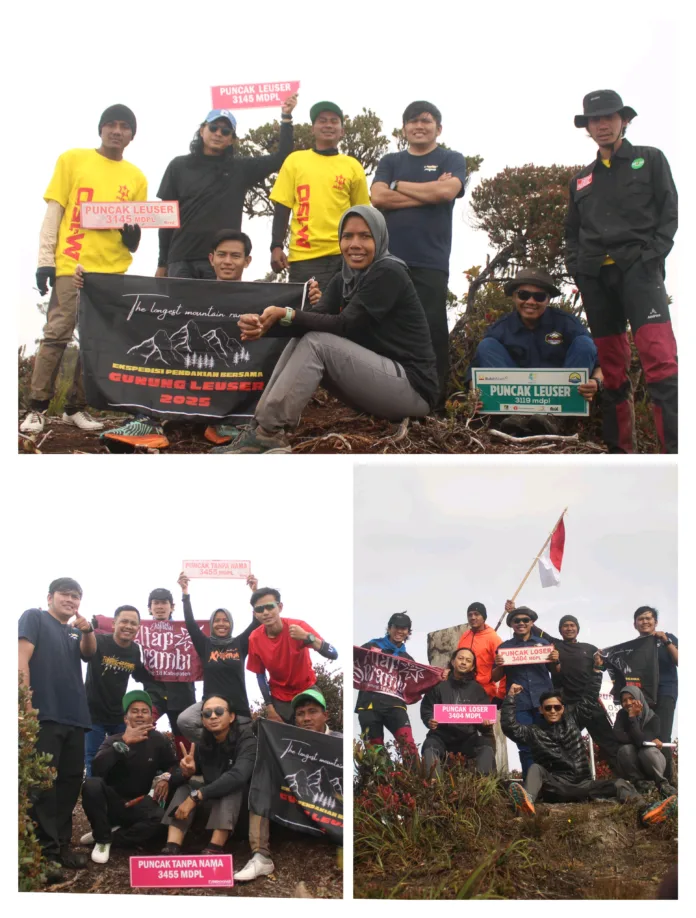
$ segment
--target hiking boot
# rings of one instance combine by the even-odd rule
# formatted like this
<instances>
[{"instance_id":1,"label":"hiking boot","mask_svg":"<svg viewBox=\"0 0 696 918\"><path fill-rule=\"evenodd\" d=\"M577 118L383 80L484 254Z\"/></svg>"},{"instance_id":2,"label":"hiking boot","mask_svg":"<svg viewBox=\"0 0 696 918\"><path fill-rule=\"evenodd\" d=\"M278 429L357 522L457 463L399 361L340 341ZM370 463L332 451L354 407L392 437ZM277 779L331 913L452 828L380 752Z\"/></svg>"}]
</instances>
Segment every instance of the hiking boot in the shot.
<instances>
[{"instance_id":1,"label":"hiking boot","mask_svg":"<svg viewBox=\"0 0 696 918\"><path fill-rule=\"evenodd\" d=\"M45 424L45 412L29 411L22 422L19 429L21 433L30 434L37 434L43 431Z\"/></svg>"},{"instance_id":2,"label":"hiking boot","mask_svg":"<svg viewBox=\"0 0 696 918\"><path fill-rule=\"evenodd\" d=\"M650 794L655 786L653 781L638 781L634 783L636 788L639 794L643 795Z\"/></svg>"},{"instance_id":3,"label":"hiking boot","mask_svg":"<svg viewBox=\"0 0 696 918\"><path fill-rule=\"evenodd\" d=\"M240 432L239 428L228 424L219 424L215 426L208 426L204 433L205 438L210 442L216 445L221 445L229 443L234 440L239 436Z\"/></svg>"},{"instance_id":4,"label":"hiking boot","mask_svg":"<svg viewBox=\"0 0 696 918\"><path fill-rule=\"evenodd\" d=\"M663 782L658 789L660 794L665 798L677 795L677 789L671 785L667 782Z\"/></svg>"},{"instance_id":5,"label":"hiking boot","mask_svg":"<svg viewBox=\"0 0 696 918\"><path fill-rule=\"evenodd\" d=\"M674 810L678 801L675 794L663 800L650 806L640 814L640 822L644 825L653 825L663 823Z\"/></svg>"},{"instance_id":6,"label":"hiking boot","mask_svg":"<svg viewBox=\"0 0 696 918\"><path fill-rule=\"evenodd\" d=\"M500 431L509 435L517 437L530 436L529 417L524 415L510 415L502 418L497 426Z\"/></svg>"},{"instance_id":7,"label":"hiking boot","mask_svg":"<svg viewBox=\"0 0 696 918\"><path fill-rule=\"evenodd\" d=\"M87 846L95 844L93 833L91 832L87 833L80 837L79 844L82 846ZM111 828L111 833L113 834L120 829L120 826L115 826Z\"/></svg>"},{"instance_id":8,"label":"hiking boot","mask_svg":"<svg viewBox=\"0 0 696 918\"><path fill-rule=\"evenodd\" d=\"M267 856L257 852L252 857L242 869L234 873L234 880L243 882L253 880L259 877L269 875L274 872L274 864L271 858Z\"/></svg>"},{"instance_id":9,"label":"hiking boot","mask_svg":"<svg viewBox=\"0 0 696 918\"><path fill-rule=\"evenodd\" d=\"M514 804L516 815L518 812L529 815L535 815L535 809L533 800L523 786L518 783L512 783L508 789L508 792Z\"/></svg>"},{"instance_id":10,"label":"hiking boot","mask_svg":"<svg viewBox=\"0 0 696 918\"><path fill-rule=\"evenodd\" d=\"M105 864L108 862L110 855L111 842L106 843L96 843L93 849L91 856L92 861L99 864Z\"/></svg>"},{"instance_id":11,"label":"hiking boot","mask_svg":"<svg viewBox=\"0 0 696 918\"><path fill-rule=\"evenodd\" d=\"M94 419L84 411L80 410L71 414L64 412L61 419L66 423L71 424L82 430L92 432L104 429L104 424Z\"/></svg>"},{"instance_id":12,"label":"hiking boot","mask_svg":"<svg viewBox=\"0 0 696 918\"><path fill-rule=\"evenodd\" d=\"M46 885L51 885L65 881L65 875L60 864L54 861L46 862L44 875Z\"/></svg>"},{"instance_id":13,"label":"hiking boot","mask_svg":"<svg viewBox=\"0 0 696 918\"><path fill-rule=\"evenodd\" d=\"M181 845L172 842L168 842L161 850L161 854L166 855L177 855L181 853Z\"/></svg>"},{"instance_id":14,"label":"hiking boot","mask_svg":"<svg viewBox=\"0 0 696 918\"><path fill-rule=\"evenodd\" d=\"M164 434L162 426L158 424L152 419L144 417L136 417L122 426L105 432L101 435L102 439L112 440L135 447L163 449L169 446L169 442Z\"/></svg>"},{"instance_id":15,"label":"hiking boot","mask_svg":"<svg viewBox=\"0 0 696 918\"><path fill-rule=\"evenodd\" d=\"M261 431L260 427L246 429L231 444L215 448L210 452L218 454L225 454L232 453L237 454L290 453L291 449L284 434L269 435Z\"/></svg>"},{"instance_id":16,"label":"hiking boot","mask_svg":"<svg viewBox=\"0 0 696 918\"><path fill-rule=\"evenodd\" d=\"M88 859L86 855L76 852L68 846L63 846L60 850L59 860L61 865L70 869L79 869L84 867L88 864Z\"/></svg>"}]
</instances>

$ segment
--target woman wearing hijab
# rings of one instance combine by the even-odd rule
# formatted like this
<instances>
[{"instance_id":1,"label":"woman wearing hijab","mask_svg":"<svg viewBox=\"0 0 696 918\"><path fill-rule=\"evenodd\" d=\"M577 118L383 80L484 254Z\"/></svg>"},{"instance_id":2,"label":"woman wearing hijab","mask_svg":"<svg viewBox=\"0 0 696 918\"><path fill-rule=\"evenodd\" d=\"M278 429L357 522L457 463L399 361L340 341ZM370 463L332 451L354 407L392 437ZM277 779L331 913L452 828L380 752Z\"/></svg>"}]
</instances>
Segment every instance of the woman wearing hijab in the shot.
<instances>
[{"instance_id":1,"label":"woman wearing hijab","mask_svg":"<svg viewBox=\"0 0 696 918\"><path fill-rule=\"evenodd\" d=\"M189 592L189 578L182 572L178 580L181 587L185 620L192 643L203 664L203 698L215 695L228 699L230 711L234 713L238 722L245 723L251 718L245 683L245 662L248 652L249 636L260 625L255 619L241 635L233 637L233 618L229 611L223 608L216 609L210 617L210 637L205 636L194 619ZM180 733L190 741L200 743L203 736L203 727L201 717L202 701L190 706L179 717L178 721ZM251 575L247 582L253 590L259 585Z\"/></svg>"},{"instance_id":2,"label":"woman wearing hijab","mask_svg":"<svg viewBox=\"0 0 696 918\"><path fill-rule=\"evenodd\" d=\"M468 723L438 723L434 714L435 704L459 705L464 704L489 705L490 699L485 690L476 679L477 667L476 656L472 650L465 648L458 648L451 654L448 679L432 687L422 699L420 712L422 721L429 730L421 750L427 768L435 767L436 773L440 773L442 760L450 753L455 754L459 753L475 761L476 770L483 774L495 773L495 744L491 722L482 724Z\"/></svg>"},{"instance_id":3,"label":"woman wearing hijab","mask_svg":"<svg viewBox=\"0 0 696 918\"><path fill-rule=\"evenodd\" d=\"M291 452L284 431L298 425L301 413L320 384L355 409L392 421L425 416L437 402L439 392L435 358L426 317L404 262L390 254L385 219L377 209L360 204L344 212L339 224L339 242L343 259L343 269L332 278L322 296L314 284L309 295L314 308L302 311L270 306L260 315L245 315L238 319L243 341L253 341L268 333L289 335L295 338L285 349L260 400L252 426L229 445L212 450L217 453Z\"/></svg>"},{"instance_id":4,"label":"woman wearing hijab","mask_svg":"<svg viewBox=\"0 0 696 918\"><path fill-rule=\"evenodd\" d=\"M614 734L620 745L617 755L617 769L620 775L633 783L641 793L649 792L653 782L665 798L677 793L665 776L666 760L661 748L659 718L650 708L641 690L633 685L626 685L621 691L620 701L622 710L618 712L613 729Z\"/></svg>"}]
</instances>

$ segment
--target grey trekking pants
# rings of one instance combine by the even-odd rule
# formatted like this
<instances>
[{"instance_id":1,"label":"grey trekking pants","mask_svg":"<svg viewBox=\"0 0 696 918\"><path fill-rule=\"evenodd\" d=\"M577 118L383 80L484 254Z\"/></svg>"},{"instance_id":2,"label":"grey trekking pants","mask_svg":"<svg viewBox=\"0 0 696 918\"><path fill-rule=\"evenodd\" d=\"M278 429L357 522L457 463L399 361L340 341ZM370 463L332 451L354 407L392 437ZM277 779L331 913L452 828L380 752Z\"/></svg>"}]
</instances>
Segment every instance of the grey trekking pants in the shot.
<instances>
[{"instance_id":1,"label":"grey trekking pants","mask_svg":"<svg viewBox=\"0 0 696 918\"><path fill-rule=\"evenodd\" d=\"M303 410L320 384L351 407L391 421L399 421L407 417L421 417L427 415L429 406L410 384L403 368L399 364L345 338L323 332L312 331L290 342L283 352L256 409L255 420L265 431L274 433L297 426Z\"/></svg>"},{"instance_id":2,"label":"grey trekking pants","mask_svg":"<svg viewBox=\"0 0 696 918\"><path fill-rule=\"evenodd\" d=\"M631 744L620 745L617 755L617 772L624 778L634 783L641 781L654 781L658 788L665 780L666 759L661 750L656 747L646 747L638 748Z\"/></svg>"},{"instance_id":3,"label":"grey trekking pants","mask_svg":"<svg viewBox=\"0 0 696 918\"><path fill-rule=\"evenodd\" d=\"M233 831L238 820L243 800L243 791L236 791L226 796L205 802L201 805L210 812L206 827L211 830ZM174 794L162 820L165 825L172 825L184 832L187 832L194 820L196 813L195 807L184 820L180 820L175 817L175 813L181 803L190 796L190 786L186 784L179 787Z\"/></svg>"},{"instance_id":4,"label":"grey trekking pants","mask_svg":"<svg viewBox=\"0 0 696 918\"><path fill-rule=\"evenodd\" d=\"M542 766L535 763L530 766L524 782L524 788L534 802L542 794L545 802L576 802L604 798L616 798L621 802L641 799L633 786L627 781L621 778L615 779L594 780L588 779L574 783L554 775Z\"/></svg>"}]
</instances>

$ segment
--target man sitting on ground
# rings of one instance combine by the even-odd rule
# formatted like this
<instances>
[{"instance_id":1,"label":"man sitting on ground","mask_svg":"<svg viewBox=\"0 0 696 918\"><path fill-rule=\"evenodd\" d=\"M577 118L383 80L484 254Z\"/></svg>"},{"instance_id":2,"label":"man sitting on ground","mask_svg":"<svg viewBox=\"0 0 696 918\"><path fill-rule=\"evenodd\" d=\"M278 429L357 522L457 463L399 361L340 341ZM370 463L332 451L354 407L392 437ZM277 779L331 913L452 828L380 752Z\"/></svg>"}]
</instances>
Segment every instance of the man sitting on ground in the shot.
<instances>
[{"instance_id":1,"label":"man sitting on ground","mask_svg":"<svg viewBox=\"0 0 696 918\"><path fill-rule=\"evenodd\" d=\"M644 799L631 784L623 779L592 780L588 757L585 751L581 733L586 718L592 716L594 699L598 696L602 679L602 658L598 651L594 656L593 675L585 694L572 713L566 711L558 690L548 690L541 695L539 708L543 722L527 726L520 724L515 718L515 696L523 691L519 684L512 684L502 707L501 725L503 732L517 743L528 747L534 760L525 777L524 784L512 783L509 790L517 811L535 815L534 803L541 795L546 802L577 802L607 797L634 804L641 810L641 821L645 826L665 821L677 798L672 797L646 808Z\"/></svg>"},{"instance_id":2,"label":"man sitting on ground","mask_svg":"<svg viewBox=\"0 0 696 918\"><path fill-rule=\"evenodd\" d=\"M152 718L152 702L148 694L141 690L134 690L123 696L122 705L126 727L124 732L106 737L92 762L92 776L86 779L82 788L82 801L84 812L93 830L79 839L82 845L94 844L91 860L102 865L108 862L112 844L122 848L140 847L157 834L162 823L162 812L157 802L167 798L168 786L166 779L158 782L153 796L149 796L155 776L159 773L166 773L176 765L176 757L171 744L164 735L156 730Z\"/></svg>"}]
</instances>

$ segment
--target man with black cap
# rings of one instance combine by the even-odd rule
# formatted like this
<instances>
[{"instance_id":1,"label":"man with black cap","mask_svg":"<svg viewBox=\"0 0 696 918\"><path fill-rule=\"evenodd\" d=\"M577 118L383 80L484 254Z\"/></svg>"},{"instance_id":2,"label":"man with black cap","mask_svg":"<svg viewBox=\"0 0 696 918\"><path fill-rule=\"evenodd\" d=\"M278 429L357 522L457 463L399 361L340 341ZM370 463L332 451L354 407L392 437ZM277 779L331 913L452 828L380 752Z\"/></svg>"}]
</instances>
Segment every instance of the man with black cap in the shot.
<instances>
[{"instance_id":1,"label":"man with black cap","mask_svg":"<svg viewBox=\"0 0 696 918\"><path fill-rule=\"evenodd\" d=\"M55 779L49 788L38 793L33 800L32 816L37 825L37 838L47 863L48 882L58 882L62 876L60 865L71 868L84 867L87 857L71 850L72 813L78 799L84 769L85 732L90 729L91 721L80 663L89 661L97 649L93 626L79 613L83 590L75 579L64 577L52 581L48 588L47 611L36 608L24 611L19 621L18 662L20 682L32 690L27 709L38 708L39 730L35 750L52 756L51 766L56 769Z\"/></svg>"},{"instance_id":2,"label":"man with black cap","mask_svg":"<svg viewBox=\"0 0 696 918\"><path fill-rule=\"evenodd\" d=\"M155 724L162 715L167 714L177 749L184 740L184 736L180 733L178 725L178 718L181 713L195 703L195 684L191 682L170 682L150 680L144 680L143 686L151 698L153 705L153 717ZM148 600L148 608L153 619L160 621L171 620L174 609L174 602L172 593L167 588L158 588L151 591Z\"/></svg>"},{"instance_id":3,"label":"man with black cap","mask_svg":"<svg viewBox=\"0 0 696 918\"><path fill-rule=\"evenodd\" d=\"M631 453L636 450L632 391L629 373L631 354L626 327L629 322L653 404L654 421L663 450L676 454L678 441L677 420L678 392L677 352L664 282L665 260L672 247L678 219L677 192L665 154L653 147L632 145L625 137L627 125L638 115L632 107L624 105L620 96L612 90L598 90L584 96L582 115L575 115L575 127L586 128L599 149L595 160L572 178L566 225L566 265L581 294L587 319L598 349L606 387L603 412L604 438L611 452Z\"/></svg>"},{"instance_id":4,"label":"man with black cap","mask_svg":"<svg viewBox=\"0 0 696 918\"><path fill-rule=\"evenodd\" d=\"M535 611L525 606L521 606L509 611L506 621L507 626L513 629L513 637L499 645L495 660L496 666L490 677L496 682L505 677L507 688L514 683L523 688L515 697L515 711L518 724L526 725L538 724L542 722L542 716L539 710L540 697L543 692L553 689L549 670L555 670L559 657L558 650L550 649L548 664L542 663L520 664L510 665L505 663L500 651L509 648L522 648L537 645L546 645L550 647L550 642L545 638L532 635L531 631L533 622L539 617ZM529 747L523 743L517 743L524 778L533 760Z\"/></svg>"},{"instance_id":5,"label":"man with black cap","mask_svg":"<svg viewBox=\"0 0 696 918\"><path fill-rule=\"evenodd\" d=\"M122 230L100 230L80 229L80 205L84 202L130 202L147 200L147 180L139 169L123 159L123 152L135 135L137 126L134 114L127 106L118 104L108 107L100 117L98 129L102 145L97 149L71 149L59 157L51 180L44 196L47 208L40 235L39 264L36 274L37 287L42 295L47 294L49 282L52 288L43 335L36 355L31 384L30 409L20 427L22 433L36 434L42 431L65 349L72 341L77 319L77 289L73 282L73 275L78 262L87 271L118 274L125 273L139 244L140 226L124 225ZM71 389L66 402L63 421L88 431L100 430L104 426L86 413L80 360L78 355Z\"/></svg>"},{"instance_id":6,"label":"man with black cap","mask_svg":"<svg viewBox=\"0 0 696 918\"><path fill-rule=\"evenodd\" d=\"M408 145L407 149L385 155L378 164L371 188L372 204L384 212L389 233L391 253L405 261L427 318L437 362L437 370L440 383L440 402L444 405L449 365L449 331L447 317L447 299L453 213L456 199L463 197L467 174L466 158L460 153L439 145L437 140L442 131L442 116L440 110L430 102L419 100L409 104L404 111L402 134Z\"/></svg>"},{"instance_id":7,"label":"man with black cap","mask_svg":"<svg viewBox=\"0 0 696 918\"><path fill-rule=\"evenodd\" d=\"M370 200L363 166L353 157L339 153L338 145L344 134L344 114L334 102L322 101L312 106L310 113L314 143L313 149L294 151L284 162L270 196L275 205L271 247L271 267L277 273L288 267L290 282L304 283L313 277L323 291L342 264L338 236L338 228L341 215L352 206L359 204L370 205ZM292 219L288 257L284 252L286 234L291 215Z\"/></svg>"},{"instance_id":8,"label":"man with black cap","mask_svg":"<svg viewBox=\"0 0 696 918\"><path fill-rule=\"evenodd\" d=\"M560 638L552 636L535 625L532 628L532 634L546 639L552 643L558 652L560 668L551 674L554 687L561 691L564 704L571 710L585 697L588 685L593 679L593 658L599 648L589 643L579 642L577 638L580 628L577 618L571 615L564 615L559 622ZM615 770L616 758L619 744L613 733L611 723L597 696L593 704L586 698L584 724L593 741L596 742L605 761ZM515 606L511 603L506 603L506 610L511 611Z\"/></svg>"},{"instance_id":9,"label":"man with black cap","mask_svg":"<svg viewBox=\"0 0 696 918\"><path fill-rule=\"evenodd\" d=\"M152 716L152 702L147 692L134 690L125 694L122 699L123 718L126 728L104 740L93 761L93 775L85 780L82 790L83 809L93 831L80 838L81 845L95 844L90 858L96 863L103 864L109 860L111 844L124 848L140 847L157 834L162 823L162 811L158 804L167 798L168 784L166 780L159 780L151 797L150 792L156 775L168 772L178 764L172 745L154 726Z\"/></svg>"},{"instance_id":10,"label":"man with black cap","mask_svg":"<svg viewBox=\"0 0 696 918\"><path fill-rule=\"evenodd\" d=\"M160 229L159 234L159 256L156 277L182 277L214 280L216 276L209 260L210 240L213 235L224 228L241 229L245 196L249 190L279 169L293 147L292 112L297 102L297 94L287 97L281 108L281 122L277 152L265 156L239 157L235 155L237 120L229 109L217 109L210 111L195 133L188 154L174 158L165 171L157 195L162 200L179 201L180 223L179 229Z\"/></svg>"},{"instance_id":11,"label":"man with black cap","mask_svg":"<svg viewBox=\"0 0 696 918\"><path fill-rule=\"evenodd\" d=\"M487 614L485 605L480 602L472 602L467 609L467 618L469 627L460 638L457 649L465 648L471 650L476 656L476 680L484 689L491 703L498 697L504 697L505 681L499 686L492 680L491 675L495 665L495 656L502 639L495 630L486 624Z\"/></svg>"},{"instance_id":12,"label":"man with black cap","mask_svg":"<svg viewBox=\"0 0 696 918\"><path fill-rule=\"evenodd\" d=\"M385 727L391 732L398 745L410 756L416 756L417 750L413 736L406 704L397 697L376 692L359 691L355 711L358 715L361 734L366 734L366 740L369 745L383 745ZM412 632L412 621L406 612L393 614L389 619L385 636L371 640L361 646L400 658L414 661L405 648L405 644Z\"/></svg>"}]
</instances>

